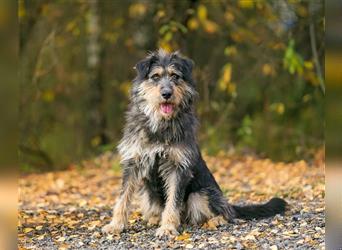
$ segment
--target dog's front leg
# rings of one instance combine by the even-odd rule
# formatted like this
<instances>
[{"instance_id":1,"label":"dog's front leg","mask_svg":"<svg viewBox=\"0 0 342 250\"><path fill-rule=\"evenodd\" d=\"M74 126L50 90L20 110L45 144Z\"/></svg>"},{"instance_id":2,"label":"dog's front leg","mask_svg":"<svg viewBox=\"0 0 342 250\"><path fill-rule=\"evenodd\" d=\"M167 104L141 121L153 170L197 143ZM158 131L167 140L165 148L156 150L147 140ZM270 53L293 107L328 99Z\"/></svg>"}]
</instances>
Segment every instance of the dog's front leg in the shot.
<instances>
[{"instance_id":1,"label":"dog's front leg","mask_svg":"<svg viewBox=\"0 0 342 250\"><path fill-rule=\"evenodd\" d=\"M179 227L180 223L180 212L183 201L185 190L186 185L183 170L175 169L169 174L164 178L166 190L166 195L167 197L164 210L163 209L160 225L156 232L156 236L160 237L164 235L173 236L178 234L177 228Z\"/></svg>"},{"instance_id":2,"label":"dog's front leg","mask_svg":"<svg viewBox=\"0 0 342 250\"><path fill-rule=\"evenodd\" d=\"M127 165L124 169L124 174L122 188L120 195L113 209L113 216L111 222L102 228L102 232L107 233L120 233L125 227L127 223L129 206L137 183L137 179L131 171L131 168Z\"/></svg>"}]
</instances>

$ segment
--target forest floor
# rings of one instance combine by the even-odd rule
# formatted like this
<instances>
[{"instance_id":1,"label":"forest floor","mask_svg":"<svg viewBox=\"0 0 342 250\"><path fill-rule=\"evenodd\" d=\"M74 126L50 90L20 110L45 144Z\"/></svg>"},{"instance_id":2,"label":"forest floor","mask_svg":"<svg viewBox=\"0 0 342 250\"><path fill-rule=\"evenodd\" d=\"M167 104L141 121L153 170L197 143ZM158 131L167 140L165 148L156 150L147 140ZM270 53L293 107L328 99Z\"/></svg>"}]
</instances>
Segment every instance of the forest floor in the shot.
<instances>
[{"instance_id":1,"label":"forest floor","mask_svg":"<svg viewBox=\"0 0 342 250\"><path fill-rule=\"evenodd\" d=\"M141 215L134 205L129 220L129 227L120 235L103 235L100 228L110 221L112 207L119 192L121 183L119 167L116 159L111 160L108 154L91 161L83 163L82 167L72 166L66 171L26 175L21 177L19 181L18 249L163 249L167 248L192 249L324 249L325 223L324 211L325 207L324 198L325 194L323 161L320 156L310 165L303 161L288 164L252 157L228 157L223 155L214 157L205 156L206 161L229 201L234 204L240 204L264 202L274 196L283 197L289 204L289 208L286 214L256 221L247 221L239 220L234 224L229 224L215 228L207 224L201 227L182 226L180 235L174 239L159 239L154 236L157 227L150 227L142 220Z\"/></svg>"}]
</instances>

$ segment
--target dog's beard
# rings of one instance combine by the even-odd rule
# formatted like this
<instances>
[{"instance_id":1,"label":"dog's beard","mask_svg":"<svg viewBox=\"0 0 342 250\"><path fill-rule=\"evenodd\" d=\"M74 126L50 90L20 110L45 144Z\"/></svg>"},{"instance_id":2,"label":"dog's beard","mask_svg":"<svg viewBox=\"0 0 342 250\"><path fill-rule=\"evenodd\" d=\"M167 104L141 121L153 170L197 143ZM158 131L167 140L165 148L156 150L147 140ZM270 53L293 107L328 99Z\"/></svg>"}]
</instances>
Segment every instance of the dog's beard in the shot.
<instances>
[{"instance_id":1,"label":"dog's beard","mask_svg":"<svg viewBox=\"0 0 342 250\"><path fill-rule=\"evenodd\" d=\"M139 108L145 115L148 119L148 124L151 131L152 132L157 132L162 124L164 128L166 122L170 121L176 117L178 111L176 105L172 103L161 102L151 103L147 101L143 101L145 102L140 103Z\"/></svg>"}]
</instances>

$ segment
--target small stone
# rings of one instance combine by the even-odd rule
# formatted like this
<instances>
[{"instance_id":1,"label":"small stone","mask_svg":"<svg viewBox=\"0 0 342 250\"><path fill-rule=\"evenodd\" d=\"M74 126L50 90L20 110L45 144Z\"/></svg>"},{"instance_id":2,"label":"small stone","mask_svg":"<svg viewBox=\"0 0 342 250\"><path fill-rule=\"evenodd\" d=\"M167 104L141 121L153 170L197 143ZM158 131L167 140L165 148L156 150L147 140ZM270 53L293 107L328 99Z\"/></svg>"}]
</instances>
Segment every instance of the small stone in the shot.
<instances>
[{"instance_id":1,"label":"small stone","mask_svg":"<svg viewBox=\"0 0 342 250\"><path fill-rule=\"evenodd\" d=\"M256 241L256 238L252 235L246 235L248 236L244 237L244 240L247 240Z\"/></svg>"},{"instance_id":2,"label":"small stone","mask_svg":"<svg viewBox=\"0 0 342 250\"><path fill-rule=\"evenodd\" d=\"M300 219L300 215L294 215L292 218L293 221L299 221Z\"/></svg>"},{"instance_id":3,"label":"small stone","mask_svg":"<svg viewBox=\"0 0 342 250\"><path fill-rule=\"evenodd\" d=\"M303 244L304 242L304 240L302 239L300 240L299 240L295 243L299 244Z\"/></svg>"},{"instance_id":4,"label":"small stone","mask_svg":"<svg viewBox=\"0 0 342 250\"><path fill-rule=\"evenodd\" d=\"M272 250L278 250L278 249L277 245L273 245L269 248Z\"/></svg>"}]
</instances>

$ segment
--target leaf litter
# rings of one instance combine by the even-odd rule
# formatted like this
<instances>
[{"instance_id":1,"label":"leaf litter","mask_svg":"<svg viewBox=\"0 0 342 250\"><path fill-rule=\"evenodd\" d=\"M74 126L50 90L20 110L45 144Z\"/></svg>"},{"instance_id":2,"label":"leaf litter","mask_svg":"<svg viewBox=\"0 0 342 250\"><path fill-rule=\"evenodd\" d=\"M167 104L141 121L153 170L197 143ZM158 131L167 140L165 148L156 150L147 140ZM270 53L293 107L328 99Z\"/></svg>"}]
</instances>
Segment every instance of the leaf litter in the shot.
<instances>
[{"instance_id":1,"label":"leaf litter","mask_svg":"<svg viewBox=\"0 0 342 250\"><path fill-rule=\"evenodd\" d=\"M57 172L22 176L19 181L18 242L18 249L163 249L168 248L191 249L261 249L324 249L325 222L324 213L325 208L324 199L325 192L324 179L324 161L316 161L312 165L302 161L292 163L274 162L268 159L261 159L249 156L241 157L229 157L223 154L213 157L205 156L206 161L225 194L231 203L236 204L256 203L266 201L275 195L286 199L289 204L289 209L285 214L266 219L249 221L238 220L234 223L216 227L211 221L201 226L182 225L181 234L173 239L159 239L155 237L156 226L150 226L145 223L135 202L132 206L132 212L129 218L128 228L120 235L102 235L101 228L110 221L112 207L120 191L121 175L117 168L111 167L117 165L116 159L112 160L108 153L95 159L83 163L83 167L77 166L70 166L68 170Z\"/></svg>"}]
</instances>

